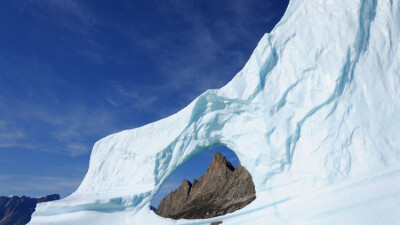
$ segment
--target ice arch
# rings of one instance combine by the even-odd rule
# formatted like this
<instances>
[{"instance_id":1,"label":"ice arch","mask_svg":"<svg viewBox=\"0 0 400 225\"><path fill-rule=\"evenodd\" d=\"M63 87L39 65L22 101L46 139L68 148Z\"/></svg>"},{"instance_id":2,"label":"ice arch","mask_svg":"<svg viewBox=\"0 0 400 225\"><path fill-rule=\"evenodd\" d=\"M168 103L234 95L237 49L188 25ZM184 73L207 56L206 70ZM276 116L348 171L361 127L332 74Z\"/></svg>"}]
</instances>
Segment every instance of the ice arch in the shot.
<instances>
[{"instance_id":1,"label":"ice arch","mask_svg":"<svg viewBox=\"0 0 400 225\"><path fill-rule=\"evenodd\" d=\"M400 1L386 0L340 0L332 1L310 0L292 0L283 18L270 34L265 34L242 70L225 86L220 89L207 91L182 110L167 118L145 126L111 135L98 141L93 148L88 172L79 188L70 196L60 201L40 204L33 216L32 224L116 224L172 224L198 224L204 222L158 220L149 209L150 200L164 181L174 169L199 152L222 143L233 150L253 178L258 198L243 211L224 217L231 224L272 224L392 224L398 221L400 190L399 178L400 142L398 131L400 124L400 45Z\"/></svg>"},{"instance_id":2,"label":"ice arch","mask_svg":"<svg viewBox=\"0 0 400 225\"><path fill-rule=\"evenodd\" d=\"M265 143L263 126L258 126L264 122L261 107L254 104L248 104L244 101L231 100L218 95L217 91L208 91L186 108L177 114L166 119L135 130L125 131L105 138L96 143L93 150L90 167L87 175L76 193L83 194L97 193L101 192L101 195L117 198L123 196L131 196L136 193L139 198L132 198L138 203L129 207L140 209L148 204L152 197L158 190L169 175L179 166L202 151L224 144L235 152L244 167L248 168L253 176L257 175L259 183L254 185L261 187L263 181L271 169L254 167L257 160L268 157L262 147ZM249 112L248 108L253 108L253 112ZM251 139L251 143L242 141ZM118 194L114 191L118 186ZM250 150L254 154L248 154Z\"/></svg>"},{"instance_id":3,"label":"ice arch","mask_svg":"<svg viewBox=\"0 0 400 225\"><path fill-rule=\"evenodd\" d=\"M265 78L268 73L276 64L276 53L271 49L269 41L270 37L266 35L261 41L245 68L226 86L218 90L210 90L201 95L185 108L172 116L139 128L125 131L103 138L94 145L87 174L78 189L70 196L60 202L42 206L41 210L36 213L37 216L55 215L82 211L111 212L124 211L128 209L132 212L137 212L144 208L148 209L151 200L168 176L179 166L200 152L220 145L224 145L231 149L238 157L242 164L251 173L257 191L262 190L268 177L274 173L281 172L284 164L289 162L288 152L269 148L271 142L267 130L267 124L265 118L265 101L260 80ZM68 205L63 204L68 201Z\"/></svg>"}]
</instances>

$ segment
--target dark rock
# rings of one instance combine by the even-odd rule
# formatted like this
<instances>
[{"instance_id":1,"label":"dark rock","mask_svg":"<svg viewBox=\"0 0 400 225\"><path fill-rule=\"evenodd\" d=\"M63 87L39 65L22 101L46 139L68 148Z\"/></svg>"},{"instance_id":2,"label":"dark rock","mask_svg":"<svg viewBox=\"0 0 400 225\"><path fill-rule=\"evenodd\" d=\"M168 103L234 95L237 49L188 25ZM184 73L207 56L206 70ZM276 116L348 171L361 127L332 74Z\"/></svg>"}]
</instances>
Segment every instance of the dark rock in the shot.
<instances>
[{"instance_id":1,"label":"dark rock","mask_svg":"<svg viewBox=\"0 0 400 225\"><path fill-rule=\"evenodd\" d=\"M209 225L218 225L224 223L221 221L216 221L218 222L214 222Z\"/></svg>"},{"instance_id":2,"label":"dark rock","mask_svg":"<svg viewBox=\"0 0 400 225\"><path fill-rule=\"evenodd\" d=\"M52 194L50 195L49 195L37 198L37 203L47 202L50 201L59 200L60 198L59 194Z\"/></svg>"},{"instance_id":3,"label":"dark rock","mask_svg":"<svg viewBox=\"0 0 400 225\"><path fill-rule=\"evenodd\" d=\"M194 180L193 184L186 180L184 180L179 188L169 194L161 201L156 213L163 217L177 219L183 218L188 219L201 219L214 217L224 215L242 208L251 202L256 198L255 193L255 188L250 173L239 163L236 170L231 164L222 154L216 153L212 161L205 174L198 180Z\"/></svg>"},{"instance_id":4,"label":"dark rock","mask_svg":"<svg viewBox=\"0 0 400 225\"><path fill-rule=\"evenodd\" d=\"M32 213L34 212L37 204L38 203L56 200L60 199L60 197L57 193L52 195L50 195L38 198L32 198L24 196L20 197L15 196L11 196L7 197L3 196L0 197L0 225L25 225L30 221Z\"/></svg>"}]
</instances>

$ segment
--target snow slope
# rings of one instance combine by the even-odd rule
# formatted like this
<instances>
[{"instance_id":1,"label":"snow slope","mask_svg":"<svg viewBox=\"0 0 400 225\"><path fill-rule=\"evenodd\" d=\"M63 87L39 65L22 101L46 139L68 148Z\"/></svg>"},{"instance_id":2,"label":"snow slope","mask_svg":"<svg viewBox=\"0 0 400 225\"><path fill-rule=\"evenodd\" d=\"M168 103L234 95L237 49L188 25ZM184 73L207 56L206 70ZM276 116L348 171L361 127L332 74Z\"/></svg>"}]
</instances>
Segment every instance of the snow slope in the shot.
<instances>
[{"instance_id":1,"label":"snow slope","mask_svg":"<svg viewBox=\"0 0 400 225\"><path fill-rule=\"evenodd\" d=\"M270 34L265 34L242 70L225 86L217 90L208 90L179 112L169 117L142 127L125 131L103 138L94 145L87 174L80 186L72 195L59 201L39 204L30 224L208 224L212 221L224 220L224 224L364 224L399 224L400 216L400 39L400 0L292 0L283 18ZM257 199L251 204L243 209L219 218L204 220L173 220L161 218L148 209L150 202L163 183L175 169L200 152L219 145L225 145L235 152L244 166L252 175L256 187Z\"/></svg>"}]
</instances>

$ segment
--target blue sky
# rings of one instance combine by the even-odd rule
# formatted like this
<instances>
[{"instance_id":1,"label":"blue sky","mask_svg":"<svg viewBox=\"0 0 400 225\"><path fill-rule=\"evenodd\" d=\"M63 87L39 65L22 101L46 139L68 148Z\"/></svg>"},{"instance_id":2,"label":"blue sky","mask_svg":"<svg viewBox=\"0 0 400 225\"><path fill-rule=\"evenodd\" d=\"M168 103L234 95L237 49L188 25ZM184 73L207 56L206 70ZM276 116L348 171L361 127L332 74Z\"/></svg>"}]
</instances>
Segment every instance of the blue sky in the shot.
<instances>
[{"instance_id":1,"label":"blue sky","mask_svg":"<svg viewBox=\"0 0 400 225\"><path fill-rule=\"evenodd\" d=\"M60 193L63 198L74 191L87 171L91 148L98 139L112 133L141 126L174 113L191 102L197 96L208 89L221 87L230 80L244 65L263 34L270 31L282 16L288 4L288 0L248 0L244 1L230 0L193 0L134 1L62 0L15 0L11 1L0 1L0 122L0 195L25 195L36 196L52 193ZM205 170L212 158L205 153L193 161L195 172ZM168 185L180 183L183 178L193 179L179 169L175 177L171 177Z\"/></svg>"}]
</instances>

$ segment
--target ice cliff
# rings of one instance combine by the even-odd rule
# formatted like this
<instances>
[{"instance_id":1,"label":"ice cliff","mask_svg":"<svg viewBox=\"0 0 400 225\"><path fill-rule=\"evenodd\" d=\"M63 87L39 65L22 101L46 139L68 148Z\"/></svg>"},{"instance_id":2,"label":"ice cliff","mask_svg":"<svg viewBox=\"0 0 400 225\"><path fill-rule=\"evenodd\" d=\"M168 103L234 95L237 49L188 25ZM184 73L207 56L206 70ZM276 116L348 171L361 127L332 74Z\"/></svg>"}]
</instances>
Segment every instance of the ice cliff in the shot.
<instances>
[{"instance_id":1,"label":"ice cliff","mask_svg":"<svg viewBox=\"0 0 400 225\"><path fill-rule=\"evenodd\" d=\"M208 90L179 112L169 117L142 127L117 133L101 139L94 145L87 174L78 189L70 196L59 201L39 204L30 224L163 224L208 224L213 221L221 221L225 224L364 224L398 224L400 219L400 50L400 0L291 0L284 16L271 33L264 35L243 69L225 86L217 90ZM150 202L165 180L175 169L200 152L219 145L225 145L235 152L243 165L253 177L257 195L257 199L246 207L231 214L209 220L182 220L176 221L159 217L149 209Z\"/></svg>"}]
</instances>

